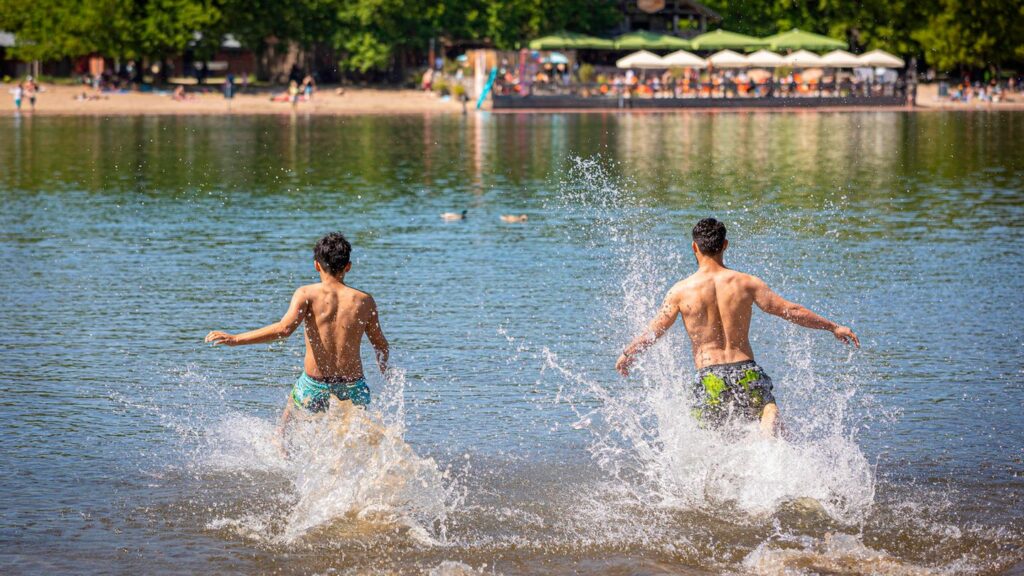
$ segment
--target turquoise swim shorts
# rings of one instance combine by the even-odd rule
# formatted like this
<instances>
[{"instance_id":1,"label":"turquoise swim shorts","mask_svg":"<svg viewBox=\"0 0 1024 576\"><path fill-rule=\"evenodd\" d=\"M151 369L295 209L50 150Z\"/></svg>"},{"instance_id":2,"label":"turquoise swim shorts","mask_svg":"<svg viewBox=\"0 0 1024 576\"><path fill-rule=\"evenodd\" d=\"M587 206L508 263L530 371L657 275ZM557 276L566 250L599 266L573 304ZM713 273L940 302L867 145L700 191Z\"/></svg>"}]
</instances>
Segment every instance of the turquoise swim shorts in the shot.
<instances>
[{"instance_id":1,"label":"turquoise swim shorts","mask_svg":"<svg viewBox=\"0 0 1024 576\"><path fill-rule=\"evenodd\" d=\"M354 405L365 406L370 403L370 391L364 379L360 378L354 381L334 378L324 381L316 380L304 372L296 381L291 392L291 397L296 406L312 412L321 412L327 410L330 396L333 395L340 400L351 400Z\"/></svg>"}]
</instances>

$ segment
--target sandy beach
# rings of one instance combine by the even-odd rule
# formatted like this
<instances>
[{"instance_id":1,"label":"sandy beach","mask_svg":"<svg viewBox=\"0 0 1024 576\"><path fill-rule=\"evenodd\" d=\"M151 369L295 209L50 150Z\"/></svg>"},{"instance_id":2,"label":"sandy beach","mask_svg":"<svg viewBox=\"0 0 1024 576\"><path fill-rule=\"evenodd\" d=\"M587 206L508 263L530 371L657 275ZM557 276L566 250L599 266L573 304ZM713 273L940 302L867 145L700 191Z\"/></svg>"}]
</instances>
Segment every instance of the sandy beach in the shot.
<instances>
[{"instance_id":1,"label":"sandy beach","mask_svg":"<svg viewBox=\"0 0 1024 576\"><path fill-rule=\"evenodd\" d=\"M189 92L187 101L175 101L169 91L153 92L99 93L79 87L44 84L43 90L38 96L35 113L62 115L118 115L122 114L173 115L179 114L196 115L233 113L242 114L287 114L293 109L289 102L273 102L271 97L284 91L261 90L236 95L229 103L224 97L218 84L209 86L207 93ZM317 92L311 101L300 101L295 108L298 113L337 115L448 113L461 113L462 104L452 99L443 99L432 93L406 89L346 88L343 94L337 94L333 86ZM12 113L15 109L13 98L9 92L14 84L0 84L0 113ZM29 112L29 105L26 100L22 105L22 112Z\"/></svg>"},{"instance_id":2,"label":"sandy beach","mask_svg":"<svg viewBox=\"0 0 1024 576\"><path fill-rule=\"evenodd\" d=\"M286 114L292 111L291 103L273 101L272 96L283 92L263 89L237 95L229 104L223 96L218 85L211 85L206 93L189 92L187 101L173 100L170 91L151 92L97 93L77 86L45 85L38 97L34 113L48 115L199 115L231 113L236 114ZM296 113L332 115L462 113L463 107L458 101L417 90L403 89L347 88L340 94L331 86L316 93L312 101L300 101L295 108ZM919 86L917 107L853 107L797 108L717 108L680 110L668 109L635 112L669 113L682 111L719 113L733 111L783 112L825 112L879 110L900 111L954 110L971 111L1024 110L1024 95L1016 94L1008 101L993 103L982 102L956 103L937 99L937 84ZM14 84L0 84L0 113L14 113L15 107L10 92ZM555 110L506 110L510 113L549 113ZM32 112L26 100L22 105L22 113ZM472 101L466 107L472 109Z\"/></svg>"}]
</instances>

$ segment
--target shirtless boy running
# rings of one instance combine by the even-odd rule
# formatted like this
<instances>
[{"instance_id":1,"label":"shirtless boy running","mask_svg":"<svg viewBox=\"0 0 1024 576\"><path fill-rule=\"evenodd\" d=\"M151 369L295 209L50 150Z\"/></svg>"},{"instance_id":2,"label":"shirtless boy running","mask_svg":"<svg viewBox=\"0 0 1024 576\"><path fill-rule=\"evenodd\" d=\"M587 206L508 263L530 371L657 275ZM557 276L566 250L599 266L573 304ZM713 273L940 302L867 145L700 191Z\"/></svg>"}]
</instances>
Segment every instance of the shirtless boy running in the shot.
<instances>
[{"instance_id":1,"label":"shirtless boy running","mask_svg":"<svg viewBox=\"0 0 1024 576\"><path fill-rule=\"evenodd\" d=\"M736 417L759 421L762 432L776 433L778 410L773 396L771 379L755 361L748 334L754 303L763 311L804 327L829 331L839 340L859 347L859 338L847 327L836 324L798 304L787 301L775 293L760 278L728 269L723 262L723 255L728 245L725 225L713 218L704 218L692 230L692 248L698 263L698 271L671 287L657 316L651 321L647 332L633 339L616 362L616 369L626 377L636 356L650 347L666 333L680 314L691 340L693 357L698 372L694 388L698 400L695 415L703 422L715 427Z\"/></svg>"},{"instance_id":2,"label":"shirtless boy running","mask_svg":"<svg viewBox=\"0 0 1024 576\"><path fill-rule=\"evenodd\" d=\"M365 333L375 350L378 366L383 374L387 371L389 347L380 325L376 305L371 295L347 286L343 281L350 268L351 244L339 233L331 233L318 240L313 252L315 269L320 273L321 282L296 289L287 311L280 321L259 329L235 335L220 331L211 331L204 341L232 346L264 343L289 337L300 324L304 324L306 350L303 373L294 384L279 426L279 434L283 432L293 408L311 412L323 412L329 408L330 395L356 406L366 406L370 401L370 392L364 378L360 354L361 339Z\"/></svg>"}]
</instances>

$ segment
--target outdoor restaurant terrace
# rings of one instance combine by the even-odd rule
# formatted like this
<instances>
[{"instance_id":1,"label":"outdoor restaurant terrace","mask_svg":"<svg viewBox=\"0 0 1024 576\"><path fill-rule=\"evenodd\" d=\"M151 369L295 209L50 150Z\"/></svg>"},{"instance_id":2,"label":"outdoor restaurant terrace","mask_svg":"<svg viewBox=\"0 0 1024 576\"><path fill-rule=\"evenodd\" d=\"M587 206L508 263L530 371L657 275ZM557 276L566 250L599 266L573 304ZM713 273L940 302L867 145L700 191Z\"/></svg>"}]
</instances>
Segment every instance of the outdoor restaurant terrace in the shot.
<instances>
[{"instance_id":1,"label":"outdoor restaurant terrace","mask_svg":"<svg viewBox=\"0 0 1024 576\"><path fill-rule=\"evenodd\" d=\"M645 31L630 32L611 39L561 32L533 40L524 49L503 59L494 87L494 108L626 108L826 106L845 105L905 105L913 98L913 83L908 81L905 61L880 49L857 55L848 52L844 41L797 29L759 38L719 29L688 38Z\"/></svg>"}]
</instances>

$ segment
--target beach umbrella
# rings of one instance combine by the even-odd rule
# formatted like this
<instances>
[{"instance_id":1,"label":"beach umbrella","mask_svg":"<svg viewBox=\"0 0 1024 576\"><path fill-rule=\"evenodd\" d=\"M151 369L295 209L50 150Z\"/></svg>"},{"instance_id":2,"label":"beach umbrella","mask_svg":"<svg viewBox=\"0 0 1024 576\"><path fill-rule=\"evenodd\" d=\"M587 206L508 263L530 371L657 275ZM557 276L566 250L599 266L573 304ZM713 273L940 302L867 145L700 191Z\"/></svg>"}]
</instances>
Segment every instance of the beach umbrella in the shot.
<instances>
[{"instance_id":1,"label":"beach umbrella","mask_svg":"<svg viewBox=\"0 0 1024 576\"><path fill-rule=\"evenodd\" d=\"M678 37L664 34L659 34L643 30L632 32L618 36L615 40L615 48L621 50L662 50L685 49L690 47L690 41Z\"/></svg>"},{"instance_id":2,"label":"beach umbrella","mask_svg":"<svg viewBox=\"0 0 1024 576\"><path fill-rule=\"evenodd\" d=\"M549 35L529 41L529 48L532 50L554 50L577 49L600 49L609 50L614 49L614 43L612 40L595 37L573 32L561 31Z\"/></svg>"},{"instance_id":3,"label":"beach umbrella","mask_svg":"<svg viewBox=\"0 0 1024 576\"><path fill-rule=\"evenodd\" d=\"M847 43L833 38L804 31L795 28L787 32L780 33L764 38L771 50L817 50L842 49L847 47Z\"/></svg>"},{"instance_id":4,"label":"beach umbrella","mask_svg":"<svg viewBox=\"0 0 1024 576\"><path fill-rule=\"evenodd\" d=\"M874 50L856 57L861 66L868 67L895 68L903 68L905 65L904 61L898 57L882 50Z\"/></svg>"},{"instance_id":5,"label":"beach umbrella","mask_svg":"<svg viewBox=\"0 0 1024 576\"><path fill-rule=\"evenodd\" d=\"M863 66L856 56L844 50L834 50L821 57L821 65L825 67L834 68L854 68Z\"/></svg>"},{"instance_id":6,"label":"beach umbrella","mask_svg":"<svg viewBox=\"0 0 1024 576\"><path fill-rule=\"evenodd\" d=\"M679 68L704 68L708 65L705 60L694 54L680 49L679 51L673 52L662 58L662 61L666 67Z\"/></svg>"},{"instance_id":7,"label":"beach umbrella","mask_svg":"<svg viewBox=\"0 0 1024 576\"><path fill-rule=\"evenodd\" d=\"M783 57L783 63L787 66L799 68L809 68L822 66L822 58L818 55L805 50L799 50Z\"/></svg>"},{"instance_id":8,"label":"beach umbrella","mask_svg":"<svg viewBox=\"0 0 1024 576\"><path fill-rule=\"evenodd\" d=\"M559 52L552 52L543 60L545 63L558 64L568 64L569 62L568 58L563 54Z\"/></svg>"},{"instance_id":9,"label":"beach umbrella","mask_svg":"<svg viewBox=\"0 0 1024 576\"><path fill-rule=\"evenodd\" d=\"M749 66L754 67L773 68L780 67L785 65L783 57L781 55L765 50L760 50L747 56L746 59Z\"/></svg>"},{"instance_id":10,"label":"beach umbrella","mask_svg":"<svg viewBox=\"0 0 1024 576\"><path fill-rule=\"evenodd\" d=\"M720 50L724 49L737 50L751 50L767 46L765 41L754 37L719 29L714 31L699 35L693 38L690 42L693 49L702 50Z\"/></svg>"},{"instance_id":11,"label":"beach umbrella","mask_svg":"<svg viewBox=\"0 0 1024 576\"><path fill-rule=\"evenodd\" d=\"M616 61L616 67L626 69L640 69L663 68L667 67L659 56L645 50L640 50L622 58Z\"/></svg>"},{"instance_id":12,"label":"beach umbrella","mask_svg":"<svg viewBox=\"0 0 1024 576\"><path fill-rule=\"evenodd\" d=\"M749 66L747 59L742 55L731 50L722 50L708 57L707 62L716 68L745 68Z\"/></svg>"}]
</instances>

